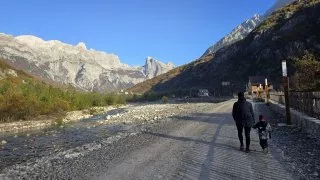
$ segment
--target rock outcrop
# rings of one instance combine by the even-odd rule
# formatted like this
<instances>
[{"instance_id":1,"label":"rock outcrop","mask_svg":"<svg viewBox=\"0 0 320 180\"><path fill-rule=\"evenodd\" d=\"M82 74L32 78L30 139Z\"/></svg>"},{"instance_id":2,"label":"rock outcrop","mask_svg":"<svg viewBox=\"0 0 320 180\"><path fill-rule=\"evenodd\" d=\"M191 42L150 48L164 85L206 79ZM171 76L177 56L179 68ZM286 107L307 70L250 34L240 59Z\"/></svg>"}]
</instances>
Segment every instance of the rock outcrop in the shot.
<instances>
[{"instance_id":1,"label":"rock outcrop","mask_svg":"<svg viewBox=\"0 0 320 180\"><path fill-rule=\"evenodd\" d=\"M143 72L147 77L148 78L152 78L164 73L174 68L174 65L170 62L166 64L159 61L151 57L147 57L145 64L143 67Z\"/></svg>"},{"instance_id":2,"label":"rock outcrop","mask_svg":"<svg viewBox=\"0 0 320 180\"><path fill-rule=\"evenodd\" d=\"M174 67L165 65L159 61L154 61L152 66L146 65L142 67L132 67L126 64L121 63L119 58L117 55L91 49L89 51L83 42L78 43L76 46L71 45L55 40L45 41L40 38L30 35L26 35L14 37L10 35L0 34L0 58L7 60L11 64L18 68L45 79L64 84L70 84L82 90L95 91L114 91L130 87L149 78L152 78L173 68ZM157 69L147 69L155 67Z\"/></svg>"}]
</instances>

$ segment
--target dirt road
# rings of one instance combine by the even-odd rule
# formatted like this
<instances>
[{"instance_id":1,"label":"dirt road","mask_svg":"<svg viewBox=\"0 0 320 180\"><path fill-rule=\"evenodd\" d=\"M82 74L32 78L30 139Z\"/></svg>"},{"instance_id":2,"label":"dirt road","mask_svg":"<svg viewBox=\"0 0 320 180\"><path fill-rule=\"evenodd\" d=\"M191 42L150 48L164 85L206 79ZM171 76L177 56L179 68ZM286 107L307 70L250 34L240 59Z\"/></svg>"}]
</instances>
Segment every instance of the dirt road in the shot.
<instances>
[{"instance_id":1,"label":"dirt road","mask_svg":"<svg viewBox=\"0 0 320 180\"><path fill-rule=\"evenodd\" d=\"M246 153L238 150L239 146L236 129L231 114L231 110L234 100L216 104L210 103L203 105L192 104L194 111L185 112L163 119L156 124L142 126L136 134L131 134L114 142L101 144L87 153L74 153L63 158L59 156L54 156L50 158L42 158L32 163L23 163L3 169L0 178L25 179L139 179L282 179L294 179L293 175L284 169L284 165L279 158L277 152L273 151L267 155L262 153L260 149L258 139L256 133L252 131L251 153Z\"/></svg>"},{"instance_id":2,"label":"dirt road","mask_svg":"<svg viewBox=\"0 0 320 180\"><path fill-rule=\"evenodd\" d=\"M253 138L252 148L257 151L247 154L238 150L239 143L236 137L236 131L230 113L233 102L229 102L212 109L197 113L187 117L178 117L186 123L169 133L161 133L147 132L147 134L158 137L157 141L145 147L127 154L127 156L106 171L95 176L96 179L292 179L292 177L284 170L282 166L271 154L267 155L261 153L258 145L257 138Z\"/></svg>"}]
</instances>

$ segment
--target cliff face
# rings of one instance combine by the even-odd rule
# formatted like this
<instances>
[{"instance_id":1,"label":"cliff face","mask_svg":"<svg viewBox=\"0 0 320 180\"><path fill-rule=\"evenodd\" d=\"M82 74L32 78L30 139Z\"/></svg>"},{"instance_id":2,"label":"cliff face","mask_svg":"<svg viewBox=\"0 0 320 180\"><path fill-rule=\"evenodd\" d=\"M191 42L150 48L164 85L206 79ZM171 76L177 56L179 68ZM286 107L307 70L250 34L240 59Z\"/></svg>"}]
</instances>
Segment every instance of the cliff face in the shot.
<instances>
[{"instance_id":1,"label":"cliff face","mask_svg":"<svg viewBox=\"0 0 320 180\"><path fill-rule=\"evenodd\" d=\"M13 65L19 68L27 71L35 75L58 83L69 84L81 89L91 91L113 91L130 87L136 84L161 73L166 72L171 68L168 66L163 66L161 62L156 61L154 65L158 67L157 72L153 72L147 65L143 67L134 67L121 63L119 57L113 54L109 54L101 51L97 51L92 49L88 50L85 44L81 42L75 46L69 45L56 40L45 41L37 37L28 35L15 37L4 34L0 34L0 58L5 59ZM144 72L148 72L148 74L144 74Z\"/></svg>"},{"instance_id":2,"label":"cliff face","mask_svg":"<svg viewBox=\"0 0 320 180\"><path fill-rule=\"evenodd\" d=\"M159 61L151 57L147 57L145 64L143 67L143 72L149 79L157 76L164 73L169 71L170 70L174 68L174 65L171 63L170 62L166 64Z\"/></svg>"}]
</instances>

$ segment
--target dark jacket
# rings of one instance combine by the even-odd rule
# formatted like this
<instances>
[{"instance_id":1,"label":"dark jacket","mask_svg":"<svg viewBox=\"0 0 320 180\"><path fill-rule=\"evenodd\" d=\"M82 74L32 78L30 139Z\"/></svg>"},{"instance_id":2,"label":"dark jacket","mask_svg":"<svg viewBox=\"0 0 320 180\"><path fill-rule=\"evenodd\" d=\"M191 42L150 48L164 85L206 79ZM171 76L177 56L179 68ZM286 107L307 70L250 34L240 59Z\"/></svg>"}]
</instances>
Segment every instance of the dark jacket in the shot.
<instances>
[{"instance_id":1,"label":"dark jacket","mask_svg":"<svg viewBox=\"0 0 320 180\"><path fill-rule=\"evenodd\" d=\"M237 102L235 102L233 107L232 114L236 124L238 127L238 125L246 127L252 127L254 123L254 115L252 105L249 101L248 103L245 98L239 98Z\"/></svg>"},{"instance_id":2,"label":"dark jacket","mask_svg":"<svg viewBox=\"0 0 320 180\"><path fill-rule=\"evenodd\" d=\"M269 138L267 137L271 138L271 130L272 132L271 125L266 121L260 121L253 126L254 129L258 128L259 138L260 139L265 140Z\"/></svg>"}]
</instances>

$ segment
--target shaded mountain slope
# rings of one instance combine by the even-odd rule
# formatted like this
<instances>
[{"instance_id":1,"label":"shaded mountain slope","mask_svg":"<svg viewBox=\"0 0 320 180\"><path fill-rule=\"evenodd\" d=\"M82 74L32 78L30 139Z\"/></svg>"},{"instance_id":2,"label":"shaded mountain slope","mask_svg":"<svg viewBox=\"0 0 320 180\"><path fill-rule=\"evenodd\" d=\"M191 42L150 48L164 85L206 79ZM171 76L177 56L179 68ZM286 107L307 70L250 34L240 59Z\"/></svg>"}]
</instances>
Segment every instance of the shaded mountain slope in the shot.
<instances>
[{"instance_id":1,"label":"shaded mountain slope","mask_svg":"<svg viewBox=\"0 0 320 180\"><path fill-rule=\"evenodd\" d=\"M249 75L266 75L277 85L281 80L281 60L287 60L289 75L293 74L295 70L293 65L296 58L300 58L307 52L319 57L320 47L320 0L313 0L309 1L297 1L273 13L244 39L238 42L223 48L211 55L203 57L187 65L179 67L153 79L138 84L128 90L141 93L151 91L160 93L167 92L186 92L193 88L207 88L212 91L217 88L221 88L221 81L227 81L231 82L233 91L244 90Z\"/></svg>"}]
</instances>

